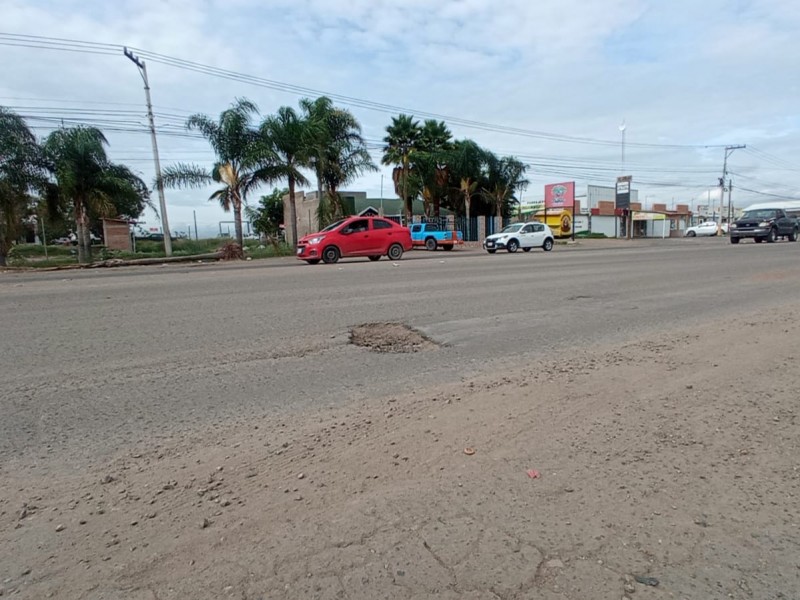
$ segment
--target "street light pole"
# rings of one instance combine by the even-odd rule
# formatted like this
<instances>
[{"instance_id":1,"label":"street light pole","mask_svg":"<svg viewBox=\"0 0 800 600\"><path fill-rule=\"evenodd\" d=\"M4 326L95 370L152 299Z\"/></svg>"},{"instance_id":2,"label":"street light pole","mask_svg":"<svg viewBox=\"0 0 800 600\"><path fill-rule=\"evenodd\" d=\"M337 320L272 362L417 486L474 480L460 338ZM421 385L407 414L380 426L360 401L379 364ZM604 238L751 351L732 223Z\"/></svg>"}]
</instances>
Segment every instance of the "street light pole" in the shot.
<instances>
[{"instance_id":1,"label":"street light pole","mask_svg":"<svg viewBox=\"0 0 800 600\"><path fill-rule=\"evenodd\" d=\"M171 234L169 227L164 190L161 172L154 120L151 101L149 84L145 62L141 60L125 47L124 54L129 59L137 66L144 83L144 87L146 98L147 111L148 117L156 176L156 184L159 197L160 212L164 242L165 253L167 257L172 256Z\"/></svg>"},{"instance_id":2,"label":"street light pole","mask_svg":"<svg viewBox=\"0 0 800 600\"><path fill-rule=\"evenodd\" d=\"M736 145L734 146L726 146L725 151L722 176L719 181L720 199L720 206L719 219L717 225L717 231L718 235L722 235L722 219L724 204L725 180L727 173L727 159L734 150L746 148L746 145Z\"/></svg>"}]
</instances>

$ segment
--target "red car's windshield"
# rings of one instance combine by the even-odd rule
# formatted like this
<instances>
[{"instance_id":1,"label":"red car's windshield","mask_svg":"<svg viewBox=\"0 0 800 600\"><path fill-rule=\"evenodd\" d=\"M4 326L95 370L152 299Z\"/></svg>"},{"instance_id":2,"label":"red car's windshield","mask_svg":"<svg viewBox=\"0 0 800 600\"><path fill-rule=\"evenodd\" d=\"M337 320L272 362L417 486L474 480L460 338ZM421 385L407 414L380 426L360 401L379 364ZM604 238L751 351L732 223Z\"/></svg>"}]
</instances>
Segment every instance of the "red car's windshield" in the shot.
<instances>
[{"instance_id":1,"label":"red car's windshield","mask_svg":"<svg viewBox=\"0 0 800 600\"><path fill-rule=\"evenodd\" d=\"M346 221L344 220L340 220L336 222L335 222L321 230L320 233L329 232L334 230L344 223Z\"/></svg>"}]
</instances>

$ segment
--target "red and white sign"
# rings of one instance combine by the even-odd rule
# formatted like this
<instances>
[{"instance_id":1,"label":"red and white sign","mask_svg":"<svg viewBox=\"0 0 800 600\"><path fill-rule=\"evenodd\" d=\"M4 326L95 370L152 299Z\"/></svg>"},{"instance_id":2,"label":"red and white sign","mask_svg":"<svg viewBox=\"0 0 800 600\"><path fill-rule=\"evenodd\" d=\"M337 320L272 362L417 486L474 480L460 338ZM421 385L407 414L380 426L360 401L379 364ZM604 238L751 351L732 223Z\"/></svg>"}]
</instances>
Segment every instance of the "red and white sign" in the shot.
<instances>
[{"instance_id":1,"label":"red and white sign","mask_svg":"<svg viewBox=\"0 0 800 600\"><path fill-rule=\"evenodd\" d=\"M545 186L545 209L552 209L573 208L575 199L575 182L565 182L567 183L550 184Z\"/></svg>"}]
</instances>

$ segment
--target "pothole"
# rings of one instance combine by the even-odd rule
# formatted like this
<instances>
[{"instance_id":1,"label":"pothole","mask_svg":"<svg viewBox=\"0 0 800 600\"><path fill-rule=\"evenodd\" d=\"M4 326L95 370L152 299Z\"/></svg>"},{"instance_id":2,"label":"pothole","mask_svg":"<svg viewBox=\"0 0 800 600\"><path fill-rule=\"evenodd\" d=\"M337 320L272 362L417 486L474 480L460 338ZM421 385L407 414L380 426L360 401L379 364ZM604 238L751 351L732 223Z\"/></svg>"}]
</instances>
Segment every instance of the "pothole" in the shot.
<instances>
[{"instance_id":1,"label":"pothole","mask_svg":"<svg viewBox=\"0 0 800 600\"><path fill-rule=\"evenodd\" d=\"M391 353L412 353L437 349L438 345L418 331L402 323L368 323L352 327L350 331L350 340L353 345L364 347L374 352Z\"/></svg>"}]
</instances>

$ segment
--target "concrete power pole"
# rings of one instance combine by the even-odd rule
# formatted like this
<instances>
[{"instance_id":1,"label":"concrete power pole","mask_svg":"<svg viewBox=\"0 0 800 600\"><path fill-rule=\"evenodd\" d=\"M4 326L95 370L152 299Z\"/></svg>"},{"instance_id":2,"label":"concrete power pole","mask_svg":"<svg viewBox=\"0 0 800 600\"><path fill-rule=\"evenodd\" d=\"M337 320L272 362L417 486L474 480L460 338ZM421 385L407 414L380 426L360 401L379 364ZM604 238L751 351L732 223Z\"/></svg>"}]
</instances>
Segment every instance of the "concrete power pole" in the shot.
<instances>
[{"instance_id":1,"label":"concrete power pole","mask_svg":"<svg viewBox=\"0 0 800 600\"><path fill-rule=\"evenodd\" d=\"M734 146L725 146L725 152L722 176L719 181L720 199L720 205L719 219L717 223L717 231L718 235L722 235L722 219L724 204L725 180L727 173L727 162L728 158L732 152L738 149L742 149L746 147L746 145L736 145ZM729 204L730 202L730 195L729 197Z\"/></svg>"},{"instance_id":2,"label":"concrete power pole","mask_svg":"<svg viewBox=\"0 0 800 600\"><path fill-rule=\"evenodd\" d=\"M167 257L172 256L171 234L169 227L164 190L162 179L155 127L151 101L149 84L145 62L141 60L126 48L124 48L124 54L128 58L137 66L144 83L147 109L155 168L157 189L159 197L160 212L164 242L165 253Z\"/></svg>"}]
</instances>

